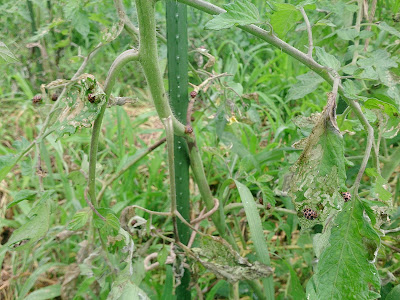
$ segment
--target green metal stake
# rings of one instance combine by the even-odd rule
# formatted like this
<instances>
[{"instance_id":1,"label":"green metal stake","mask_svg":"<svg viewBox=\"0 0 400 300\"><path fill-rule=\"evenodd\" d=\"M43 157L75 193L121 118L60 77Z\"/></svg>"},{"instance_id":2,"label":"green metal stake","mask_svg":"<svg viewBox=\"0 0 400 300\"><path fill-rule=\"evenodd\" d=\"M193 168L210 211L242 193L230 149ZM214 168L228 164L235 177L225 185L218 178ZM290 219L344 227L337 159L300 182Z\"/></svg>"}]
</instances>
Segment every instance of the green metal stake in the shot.
<instances>
[{"instance_id":1,"label":"green metal stake","mask_svg":"<svg viewBox=\"0 0 400 300\"><path fill-rule=\"evenodd\" d=\"M179 3L174 0L168 0L166 8L167 32L168 66L168 75L170 104L176 118L185 125L186 119L188 104L188 50L187 27L187 12L186 5ZM174 162L175 168L176 196L177 209L184 218L189 222L189 212L190 208L189 195L189 163L188 147L186 141L182 137L174 136L174 148L175 158ZM190 281L190 272L186 269L180 285L176 289L177 299L191 299L191 294L188 289ZM182 243L187 244L190 237L190 229L179 220L177 220L178 233L179 239Z\"/></svg>"}]
</instances>

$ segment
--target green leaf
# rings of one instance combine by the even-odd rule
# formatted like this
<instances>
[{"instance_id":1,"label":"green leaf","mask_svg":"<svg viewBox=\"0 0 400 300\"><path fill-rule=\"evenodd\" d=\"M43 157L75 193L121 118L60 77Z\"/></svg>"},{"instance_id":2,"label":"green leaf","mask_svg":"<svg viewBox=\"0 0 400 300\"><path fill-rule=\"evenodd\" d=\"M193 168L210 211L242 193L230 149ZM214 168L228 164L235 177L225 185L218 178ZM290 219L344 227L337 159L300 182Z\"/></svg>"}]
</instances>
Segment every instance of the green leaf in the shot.
<instances>
[{"instance_id":1,"label":"green leaf","mask_svg":"<svg viewBox=\"0 0 400 300\"><path fill-rule=\"evenodd\" d=\"M352 28L348 29L341 29L336 31L337 34L341 39L346 40L354 40L359 34L359 33L356 29Z\"/></svg>"},{"instance_id":2,"label":"green leaf","mask_svg":"<svg viewBox=\"0 0 400 300\"><path fill-rule=\"evenodd\" d=\"M47 198L44 202L34 208L35 214L24 224L13 232L13 233L6 245L7 245L9 250L17 249L20 250L29 248L46 234L49 228L50 208L49 209L50 204L48 198L48 193L44 193L42 198Z\"/></svg>"},{"instance_id":3,"label":"green leaf","mask_svg":"<svg viewBox=\"0 0 400 300\"><path fill-rule=\"evenodd\" d=\"M113 229L117 231L120 229L120 225L118 217L116 216L112 213L108 213L106 216L106 224L112 228Z\"/></svg>"},{"instance_id":4,"label":"green leaf","mask_svg":"<svg viewBox=\"0 0 400 300\"><path fill-rule=\"evenodd\" d=\"M18 60L5 44L2 42L0 42L0 64L4 63L14 63L19 62Z\"/></svg>"},{"instance_id":5,"label":"green leaf","mask_svg":"<svg viewBox=\"0 0 400 300\"><path fill-rule=\"evenodd\" d=\"M385 22L380 22L378 26L378 28L380 28L382 30L386 31L395 36L399 38L400 38L400 32L396 29L390 26Z\"/></svg>"},{"instance_id":6,"label":"green leaf","mask_svg":"<svg viewBox=\"0 0 400 300\"><path fill-rule=\"evenodd\" d=\"M288 291L288 295L290 295L293 300L302 300L306 299L306 295L298 277L296 273L292 267L286 260L282 260L282 262L286 265L289 270L290 278L288 281L289 285Z\"/></svg>"},{"instance_id":7,"label":"green leaf","mask_svg":"<svg viewBox=\"0 0 400 300\"><path fill-rule=\"evenodd\" d=\"M26 300L37 300L54 299L61 295L61 285L59 284L55 284L53 285L47 286L34 291L28 295L25 299Z\"/></svg>"},{"instance_id":8,"label":"green leaf","mask_svg":"<svg viewBox=\"0 0 400 300\"><path fill-rule=\"evenodd\" d=\"M106 300L129 300L133 299L150 300L150 299L143 290L140 289L137 285L132 282L133 274L132 274L130 266L127 266L118 276L114 281L111 286L111 290Z\"/></svg>"},{"instance_id":9,"label":"green leaf","mask_svg":"<svg viewBox=\"0 0 400 300\"><path fill-rule=\"evenodd\" d=\"M268 266L270 265L269 253L265 237L264 236L263 229L259 213L256 204L252 195L248 187L236 180L234 180L244 207L246 215L250 230L251 238L253 242L257 257L260 262ZM264 288L266 293L270 293L266 296L273 294L273 282L271 277L267 278L264 278L263 281Z\"/></svg>"},{"instance_id":10,"label":"green leaf","mask_svg":"<svg viewBox=\"0 0 400 300\"><path fill-rule=\"evenodd\" d=\"M77 212L76 212L71 221L68 225L68 229L73 231L81 229L84 225L85 226L91 214L91 209L88 207L86 207L81 210Z\"/></svg>"},{"instance_id":11,"label":"green leaf","mask_svg":"<svg viewBox=\"0 0 400 300\"><path fill-rule=\"evenodd\" d=\"M376 178L375 179L374 191L378 194L378 195L381 201L388 203L386 204L390 204L392 202L387 202L392 198L392 194L384 188L384 185L387 185L387 182L375 169L371 168L367 168L365 171L368 176Z\"/></svg>"},{"instance_id":12,"label":"green leaf","mask_svg":"<svg viewBox=\"0 0 400 300\"><path fill-rule=\"evenodd\" d=\"M260 22L260 19L258 11L255 5L250 2L246 0L237 0L234 2L223 6L227 12L217 15L205 25L205 29L218 30L228 28L238 25L248 25L258 23Z\"/></svg>"},{"instance_id":13,"label":"green leaf","mask_svg":"<svg viewBox=\"0 0 400 300\"><path fill-rule=\"evenodd\" d=\"M393 116L399 113L399 112L396 106L391 103L389 103L385 101L374 98L369 98L368 100L364 102L364 106L369 109L379 109L386 113L387 115L392 116Z\"/></svg>"},{"instance_id":14,"label":"green leaf","mask_svg":"<svg viewBox=\"0 0 400 300\"><path fill-rule=\"evenodd\" d=\"M274 3L274 12L270 18L270 22L275 33L280 37L284 37L296 24L302 17L301 13L298 10L294 5L286 3Z\"/></svg>"},{"instance_id":15,"label":"green leaf","mask_svg":"<svg viewBox=\"0 0 400 300\"><path fill-rule=\"evenodd\" d=\"M396 300L400 299L400 285L398 285L394 287L386 297L385 300Z\"/></svg>"},{"instance_id":16,"label":"green leaf","mask_svg":"<svg viewBox=\"0 0 400 300\"><path fill-rule=\"evenodd\" d=\"M318 60L322 65L337 71L340 69L340 61L334 56L326 52L325 52L324 48L319 47L315 47Z\"/></svg>"},{"instance_id":17,"label":"green leaf","mask_svg":"<svg viewBox=\"0 0 400 300\"><path fill-rule=\"evenodd\" d=\"M290 100L296 100L301 98L312 92L317 89L320 83L324 82L324 81L320 76L315 73L311 71L310 72L297 76L297 80L299 81L292 85L288 92L287 98L288 102Z\"/></svg>"},{"instance_id":18,"label":"green leaf","mask_svg":"<svg viewBox=\"0 0 400 300\"><path fill-rule=\"evenodd\" d=\"M17 193L14 197L14 200L7 205L7 208L9 208L17 204L22 201L27 200L33 200L35 197L37 193L37 191L29 190L22 190L18 192Z\"/></svg>"},{"instance_id":19,"label":"green leaf","mask_svg":"<svg viewBox=\"0 0 400 300\"><path fill-rule=\"evenodd\" d=\"M160 266L164 266L165 263L167 259L169 251L168 250L168 246L167 248L164 244L161 250L158 254L157 257L157 261L159 262Z\"/></svg>"},{"instance_id":20,"label":"green leaf","mask_svg":"<svg viewBox=\"0 0 400 300\"><path fill-rule=\"evenodd\" d=\"M83 10L83 3L80 1L74 0L70 0L72 1L68 1L64 7L65 19L70 20L72 24L76 31L78 31L85 39L90 31L89 20L90 22L89 17L87 13Z\"/></svg>"},{"instance_id":21,"label":"green leaf","mask_svg":"<svg viewBox=\"0 0 400 300\"><path fill-rule=\"evenodd\" d=\"M62 266L62 264L58 263L47 263L43 265L42 265L35 269L35 270L24 283L20 291L19 292L19 300L26 299L25 297L32 288L36 282L39 277L44 273L48 271L49 269Z\"/></svg>"},{"instance_id":22,"label":"green leaf","mask_svg":"<svg viewBox=\"0 0 400 300\"><path fill-rule=\"evenodd\" d=\"M329 215L342 205L344 201L340 194L342 190L346 189L345 183L346 177L343 139L338 128L337 129L335 110L336 104L335 97L329 94L327 104L323 111L318 117L311 134L306 138L294 144L293 147L304 149L300 157L291 168L291 173L288 186L290 186L289 193L298 212L302 213L303 209L308 208L315 210L319 216L313 220L308 220L302 216L299 221L303 229L312 227L317 223L323 223Z\"/></svg>"},{"instance_id":23,"label":"green leaf","mask_svg":"<svg viewBox=\"0 0 400 300\"><path fill-rule=\"evenodd\" d=\"M368 58L362 58L357 61L357 64L364 69L372 68L372 70L370 69L369 72L375 71L380 81L384 84L389 87L393 85L392 79L388 71L390 68L394 68L398 66L395 60L391 58L389 53L383 49L378 50L374 51L370 54Z\"/></svg>"},{"instance_id":24,"label":"green leaf","mask_svg":"<svg viewBox=\"0 0 400 300\"><path fill-rule=\"evenodd\" d=\"M335 220L336 225L332 227L328 245L320 256L316 271L314 278L316 289L318 299L351 299L356 294L358 299L374 299L380 295L370 290L370 287L378 291L380 290L380 280L378 272L373 261L375 261L375 251L379 246L380 240L378 235L367 220L363 217L363 206L357 197L350 202L345 203L344 207Z\"/></svg>"},{"instance_id":25,"label":"green leaf","mask_svg":"<svg viewBox=\"0 0 400 300\"><path fill-rule=\"evenodd\" d=\"M176 299L174 293L173 288L174 290L174 276L172 268L172 266L168 265L166 267L166 275L164 287L161 300L172 300Z\"/></svg>"}]
</instances>

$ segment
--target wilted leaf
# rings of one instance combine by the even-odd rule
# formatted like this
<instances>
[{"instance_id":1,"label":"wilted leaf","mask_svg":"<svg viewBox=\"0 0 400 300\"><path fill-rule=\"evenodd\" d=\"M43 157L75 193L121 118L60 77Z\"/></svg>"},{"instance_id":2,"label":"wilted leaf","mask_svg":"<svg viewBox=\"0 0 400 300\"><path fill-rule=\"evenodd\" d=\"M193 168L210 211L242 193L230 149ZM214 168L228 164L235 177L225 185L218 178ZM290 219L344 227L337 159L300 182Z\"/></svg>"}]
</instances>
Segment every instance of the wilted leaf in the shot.
<instances>
[{"instance_id":1,"label":"wilted leaf","mask_svg":"<svg viewBox=\"0 0 400 300\"><path fill-rule=\"evenodd\" d=\"M306 208L310 208L317 212L318 216L315 220L308 220L303 217L298 218L303 228L307 228L312 226L316 223L322 223L332 211L333 208L337 209L344 202L339 192L346 189L345 184L346 177L343 140L336 123L336 113L335 115L336 101L332 93L328 97L328 102L312 130L311 135L299 142L305 148L298 160L291 168L291 172L289 193L296 208L300 213Z\"/></svg>"},{"instance_id":2,"label":"wilted leaf","mask_svg":"<svg viewBox=\"0 0 400 300\"><path fill-rule=\"evenodd\" d=\"M287 100L294 100L299 99L312 92L317 89L320 83L324 81L320 76L315 73L311 71L311 72L297 76L297 78L298 82L297 82L289 89L287 97Z\"/></svg>"},{"instance_id":3,"label":"wilted leaf","mask_svg":"<svg viewBox=\"0 0 400 300\"><path fill-rule=\"evenodd\" d=\"M284 37L296 24L302 17L301 13L294 5L286 3L274 3L274 12L270 18L270 22L272 26L274 32L280 37Z\"/></svg>"},{"instance_id":4,"label":"wilted leaf","mask_svg":"<svg viewBox=\"0 0 400 300\"><path fill-rule=\"evenodd\" d=\"M259 14L257 9L255 5L250 2L246 0L237 0L234 2L223 6L227 12L217 15L205 25L206 29L218 30L232 27L238 25L246 25L258 23L260 22Z\"/></svg>"},{"instance_id":5,"label":"wilted leaf","mask_svg":"<svg viewBox=\"0 0 400 300\"><path fill-rule=\"evenodd\" d=\"M61 296L63 300L73 299L76 292L76 286L78 277L80 274L80 269L78 263L69 264L64 275L63 280L61 287Z\"/></svg>"},{"instance_id":6,"label":"wilted leaf","mask_svg":"<svg viewBox=\"0 0 400 300\"><path fill-rule=\"evenodd\" d=\"M18 60L5 44L2 42L0 42L0 64L4 62L7 63L13 63L18 62Z\"/></svg>"},{"instance_id":7,"label":"wilted leaf","mask_svg":"<svg viewBox=\"0 0 400 300\"><path fill-rule=\"evenodd\" d=\"M358 198L354 198L349 202L345 203L342 210L337 216L334 227L332 227L328 245L322 253L319 259L316 272L313 278L315 283L317 299L350 299L357 294L357 299L376 299L380 295L370 289L380 290L380 280L379 275L374 263L376 250L379 246L380 240L377 234L363 215L363 206Z\"/></svg>"}]
</instances>

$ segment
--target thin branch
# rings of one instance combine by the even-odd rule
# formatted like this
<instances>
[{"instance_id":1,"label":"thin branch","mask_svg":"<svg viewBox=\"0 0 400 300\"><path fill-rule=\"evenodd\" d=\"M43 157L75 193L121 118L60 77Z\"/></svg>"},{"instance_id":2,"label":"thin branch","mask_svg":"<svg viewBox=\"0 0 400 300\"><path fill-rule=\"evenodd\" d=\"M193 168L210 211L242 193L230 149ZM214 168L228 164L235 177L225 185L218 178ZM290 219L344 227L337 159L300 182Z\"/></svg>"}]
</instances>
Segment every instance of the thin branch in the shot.
<instances>
[{"instance_id":1,"label":"thin branch","mask_svg":"<svg viewBox=\"0 0 400 300\"><path fill-rule=\"evenodd\" d=\"M234 209L241 208L243 208L243 203L230 203L224 207L224 212L226 213ZM280 212L288 214L297 215L297 213L296 211L278 207L274 207L276 208L272 208L268 211L275 212ZM256 204L257 208L260 209L264 209L265 211L265 206L260 204Z\"/></svg>"},{"instance_id":2,"label":"thin branch","mask_svg":"<svg viewBox=\"0 0 400 300\"><path fill-rule=\"evenodd\" d=\"M395 250L395 251L400 253L400 248L398 248L386 242L382 241L382 244L388 247L393 250Z\"/></svg>"},{"instance_id":3,"label":"thin branch","mask_svg":"<svg viewBox=\"0 0 400 300\"><path fill-rule=\"evenodd\" d=\"M88 187L86 187L84 191L84 197L86 202L90 208L95 214L99 216L99 218L103 220L104 221L106 220L97 210L92 203L88 197Z\"/></svg>"},{"instance_id":4,"label":"thin branch","mask_svg":"<svg viewBox=\"0 0 400 300\"><path fill-rule=\"evenodd\" d=\"M375 15L377 4L377 0L373 0L372 3L371 9L370 13L368 17L368 21L371 23L373 20ZM365 40L364 51L368 51L367 50L369 44L370 38L368 38ZM371 31L371 25L367 25L369 26L366 29L366 31Z\"/></svg>"},{"instance_id":5,"label":"thin branch","mask_svg":"<svg viewBox=\"0 0 400 300\"><path fill-rule=\"evenodd\" d=\"M118 172L113 174L111 178L110 178L103 184L101 189L97 197L96 203L100 203L101 200L108 186L109 186L124 173L131 167L143 158L145 157L151 152L163 144L166 140L167 139L163 138L157 142L149 147L145 150L139 155L133 159L128 163L121 168Z\"/></svg>"},{"instance_id":6,"label":"thin branch","mask_svg":"<svg viewBox=\"0 0 400 300\"><path fill-rule=\"evenodd\" d=\"M214 199L214 207L206 213L204 215L200 215L200 216L190 221L191 224L196 224L201 222L203 220L209 217L215 212L218 210L219 206L219 200L215 198Z\"/></svg>"},{"instance_id":7,"label":"thin branch","mask_svg":"<svg viewBox=\"0 0 400 300\"><path fill-rule=\"evenodd\" d=\"M354 102L355 105L353 109L357 114L357 112L362 116L361 123L367 127L367 142L366 149L364 155L364 157L360 166L360 168L354 183L352 189L354 189L354 194L357 196L360 183L368 162L373 144L374 138L374 132L372 126L367 122L366 118L362 112L360 105L356 102Z\"/></svg>"},{"instance_id":8,"label":"thin branch","mask_svg":"<svg viewBox=\"0 0 400 300\"><path fill-rule=\"evenodd\" d=\"M171 213L174 233L175 239L177 243L179 240L178 230L176 216L177 207L176 200L176 189L175 174L174 141L174 134L172 117L170 116L162 121L165 127L167 144L168 154L168 163L169 173L170 187L171 209Z\"/></svg>"},{"instance_id":9,"label":"thin branch","mask_svg":"<svg viewBox=\"0 0 400 300\"><path fill-rule=\"evenodd\" d=\"M303 7L302 8L301 6L300 11L304 19L306 26L308 36L308 40L309 44L308 51L307 55L311 58L312 58L313 49L313 45L312 30L308 17Z\"/></svg>"},{"instance_id":10,"label":"thin branch","mask_svg":"<svg viewBox=\"0 0 400 300\"><path fill-rule=\"evenodd\" d=\"M91 142L90 152L89 157L89 177L88 182L90 200L96 201L95 181L96 179L96 170L97 154L99 138L101 127L102 122L109 98L117 76L123 67L129 62L137 60L139 56L138 51L131 49L124 52L117 57L114 61L109 70L105 83L104 87L104 91L106 95L106 101L103 105L100 112L95 121L93 127Z\"/></svg>"},{"instance_id":11,"label":"thin branch","mask_svg":"<svg viewBox=\"0 0 400 300\"><path fill-rule=\"evenodd\" d=\"M171 216L171 212L159 212L150 210L137 205L133 205L128 207L127 206L124 210L129 208L130 209L139 209L145 211L145 212L151 214L149 215L154 215L170 217Z\"/></svg>"},{"instance_id":12,"label":"thin branch","mask_svg":"<svg viewBox=\"0 0 400 300\"><path fill-rule=\"evenodd\" d=\"M358 34L360 33L360 26L362 18L363 12L362 13L363 5L363 0L358 0L358 10L357 15L356 24L355 28ZM357 37L354 43L354 49L353 58L351 64L354 65L356 64L358 57L358 47L360 42L360 38L358 37Z\"/></svg>"},{"instance_id":13,"label":"thin branch","mask_svg":"<svg viewBox=\"0 0 400 300\"><path fill-rule=\"evenodd\" d=\"M389 233L393 233L400 232L400 227L397 227L397 228L386 230L382 230L382 231L385 235Z\"/></svg>"},{"instance_id":14,"label":"thin branch","mask_svg":"<svg viewBox=\"0 0 400 300\"><path fill-rule=\"evenodd\" d=\"M139 29L135 26L133 24L129 19L126 14L126 13L122 0L114 0L114 4L116 8L119 19L124 22L124 28L133 39L138 40L139 33Z\"/></svg>"},{"instance_id":15,"label":"thin branch","mask_svg":"<svg viewBox=\"0 0 400 300\"><path fill-rule=\"evenodd\" d=\"M195 239L197 232L197 231L193 231L190 237L189 241L187 245L190 249ZM197 230L198 230L199 226L200 226L200 222L196 223L195 222L194 228ZM203 209L200 213L198 219L200 216L201 218L204 213L206 209L207 208L203 208Z\"/></svg>"}]
</instances>

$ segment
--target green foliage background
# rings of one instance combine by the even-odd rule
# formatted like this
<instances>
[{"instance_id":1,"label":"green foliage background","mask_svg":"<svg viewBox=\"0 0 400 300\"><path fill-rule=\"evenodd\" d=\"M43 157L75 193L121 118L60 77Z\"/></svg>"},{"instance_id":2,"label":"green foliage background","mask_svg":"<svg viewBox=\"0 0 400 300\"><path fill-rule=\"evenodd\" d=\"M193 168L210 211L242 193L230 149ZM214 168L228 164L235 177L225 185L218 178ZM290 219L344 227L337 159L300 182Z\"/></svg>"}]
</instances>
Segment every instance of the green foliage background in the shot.
<instances>
[{"instance_id":1,"label":"green foliage background","mask_svg":"<svg viewBox=\"0 0 400 300\"><path fill-rule=\"evenodd\" d=\"M273 266L273 277L258 282L270 288L277 299L347 299L355 294L358 299L397 299L399 294L400 246L398 231L389 232L400 226L399 135L400 84L399 51L400 47L399 4L396 0L378 1L374 20L363 19L357 31L358 2L334 1L241 1L212 1L229 12L215 17L188 7L189 82L197 86L212 75L227 73L199 91L194 107L192 124L212 195L220 200L219 214L223 215L237 245L237 251L251 263L260 262ZM166 264L172 245L151 232L151 225L168 237L172 237L173 227L170 219L137 211L135 215L123 215L124 208L135 204L154 211L170 211L167 153L162 145L142 158L143 151L166 134L157 116L141 67L136 63L129 64L121 71L112 95L130 97L131 103L106 109L97 158L98 190L115 174L129 165L126 171L105 190L99 210L106 218L105 223L89 209L84 197L87 180L91 130L87 126L97 115L103 99L102 86L115 56L139 44L121 27L114 5L109 1L28 1L4 1L0 6L0 61L3 75L0 79L0 140L1 259L5 285L0 291L5 299L46 299L60 297L64 299L123 299L124 295L146 295L151 299L173 299L174 282L180 266ZM366 173L362 178L359 195L345 204L340 194L353 186L364 154L367 134L359 121L340 96L337 100L337 124L322 118L331 86L315 73L277 48L235 27L239 25L257 24L303 52L308 52L308 36L299 7L303 7L311 23L315 49L313 57L322 65L339 72L346 97L360 102L363 113L374 129L380 165L370 159ZM61 88L43 92L42 86L59 79L70 80L85 59L100 43L104 43L85 68L96 88L78 82L70 87L65 105L75 105L81 100L88 109L79 124L60 137L52 133L25 151L38 134L52 106L51 95L60 93ZM177 262L186 258L191 267L192 297L198 299L200 291L206 299L224 299L235 296L255 298L257 285L244 279L234 286L179 250ZM167 47L162 38L166 36L165 2L159 1L156 6L160 68L168 88ZM190 182L192 218L196 217L204 206L196 186ZM144 271L143 257L156 252L159 268ZM218 235L214 223L204 219L198 229L209 235ZM128 16L137 27L136 6L130 1L123 1ZM313 221L306 220L301 212L306 206L315 209L320 217ZM96 103L86 102L89 91L99 97ZM43 94L42 102L31 103L36 94ZM197 238L192 247L205 247ZM312 150L302 152L295 142ZM50 119L56 130L58 121Z\"/></svg>"}]
</instances>

